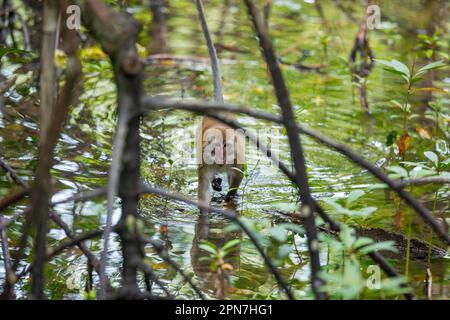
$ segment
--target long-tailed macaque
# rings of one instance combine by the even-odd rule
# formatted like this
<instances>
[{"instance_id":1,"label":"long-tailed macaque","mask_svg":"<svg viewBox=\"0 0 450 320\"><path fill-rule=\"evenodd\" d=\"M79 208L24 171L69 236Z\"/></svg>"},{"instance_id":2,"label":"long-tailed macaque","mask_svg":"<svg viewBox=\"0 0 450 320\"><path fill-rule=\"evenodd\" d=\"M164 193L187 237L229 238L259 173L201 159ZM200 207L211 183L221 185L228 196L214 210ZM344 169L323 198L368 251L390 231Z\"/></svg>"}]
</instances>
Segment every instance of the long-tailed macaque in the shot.
<instances>
[{"instance_id":1,"label":"long-tailed macaque","mask_svg":"<svg viewBox=\"0 0 450 320\"><path fill-rule=\"evenodd\" d=\"M198 171L198 201L209 204L211 199L210 190L211 185L216 191L221 191L221 179L216 177L216 174L225 172L227 174L229 187L226 198L227 202L231 201L235 195L242 181L244 173L245 151L245 141L243 133L239 130L235 130L220 122L208 117L204 117L201 126L197 135L197 143L196 143ZM228 119L235 120L235 115L228 113L220 113Z\"/></svg>"}]
</instances>

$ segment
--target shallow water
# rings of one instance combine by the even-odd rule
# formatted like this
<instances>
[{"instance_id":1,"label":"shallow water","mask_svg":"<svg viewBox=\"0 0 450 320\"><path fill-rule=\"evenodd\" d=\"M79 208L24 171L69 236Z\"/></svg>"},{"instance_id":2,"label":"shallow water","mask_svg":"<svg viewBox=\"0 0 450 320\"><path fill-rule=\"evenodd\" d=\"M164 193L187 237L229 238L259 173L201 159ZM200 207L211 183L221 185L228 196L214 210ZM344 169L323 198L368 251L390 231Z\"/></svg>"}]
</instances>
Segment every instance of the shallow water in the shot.
<instances>
[{"instance_id":1,"label":"shallow water","mask_svg":"<svg viewBox=\"0 0 450 320\"><path fill-rule=\"evenodd\" d=\"M366 116L360 107L356 88L352 86L350 73L346 62L357 28L326 1L324 7L330 23L336 26L329 32L326 50L319 40L327 35L312 4L301 1L280 1L274 6L271 28L277 51L287 61L296 61L302 52L310 55L304 63L313 65L327 61L326 74L302 72L288 66L283 67L295 112L299 122L346 144L373 163L380 162L387 157L386 136L392 129L401 128L400 115L388 102L397 97L403 87L397 79L377 66L369 76L368 93L372 117ZM226 232L228 222L212 214L208 222L199 218L197 210L179 203L169 203L153 196L144 196L141 205L147 233L165 242L172 257L210 297L241 299L269 299L284 298L250 241L238 231ZM57 161L53 171L56 180L54 201L106 184L115 119L115 96L112 75L106 61L85 60L84 94L72 111L57 150ZM193 138L200 118L185 112L154 111L142 120L142 175L146 181L195 197L197 184L196 167L193 157ZM279 112L249 21L240 5L232 10L226 21L222 42L238 47L246 53L221 52L225 100L273 113ZM288 181L264 156L254 154L247 157L247 176L244 182L245 188L239 192L238 207L242 216L253 219L266 239L268 230L281 219L273 213L279 210L289 213L297 201L296 192ZM376 183L376 179L338 154L303 136L311 189L315 198L344 198L352 190L366 188ZM17 102L7 104L0 116L0 155L26 179L30 179L35 162L37 135L37 107L20 96ZM208 64L188 62L176 64L170 62L147 65L145 86L148 94L162 94L185 99L212 99L211 77ZM47 293L52 298L80 298L86 275L86 259L74 248L65 252L50 262L47 273L50 285ZM195 14L188 1L177 1L169 21L171 49L182 56L207 56L198 25L192 25ZM412 61L409 51L416 37L403 30L401 24L385 23L383 29L370 32L370 40L377 58ZM305 238L288 235L289 257L279 268L299 298L310 298L308 255ZM58 205L55 209L75 231L94 230L104 223L105 202L101 198L87 203ZM396 203L386 200L384 190L372 190L359 200L359 206L377 206L377 211L364 220L358 220L357 225L395 230ZM200 241L206 239L220 247L232 239L242 239L237 250L225 259L229 266L229 283L210 269L210 262L199 258L206 255L198 246ZM183 298L196 297L191 288L148 247L148 261L171 291ZM256 132L269 133L276 141L274 150L284 162L290 162L285 138L280 127L242 116L238 122ZM433 293L434 298L449 298L449 259L432 259ZM418 296L425 297L426 262L412 260L409 280ZM120 281L121 254L120 245L115 238L110 247L108 273L113 283ZM439 215L443 217L449 213L448 202L450 190L440 187L438 195ZM421 220L414 216L413 224L414 236L426 240L429 232ZM420 188L418 194L427 207L431 207L435 189ZM415 145L407 155L410 161L421 159L422 146L420 140L413 137ZM221 14L218 6L208 9L212 30L217 30ZM49 234L50 245L55 245L65 237L63 232L53 226ZM0 195L5 195L12 185L4 175L0 175ZM17 244L20 227L20 221L9 230L13 246ZM330 247L322 245L321 260L324 265L330 264ZM448 88L450 84L439 80L450 76L442 70L436 77L435 84ZM390 260L402 274L405 267L404 258ZM29 278L19 282L19 298L29 286ZM89 241L89 247L99 254L101 246L99 241ZM22 204L8 211L7 216L26 207ZM360 298L380 297L367 290ZM215 205L222 206L220 194L214 194L219 200ZM118 201L115 219L121 215ZM371 262L363 260L362 265L366 268ZM143 8L132 7L138 14ZM0 279L4 275L0 266ZM386 5L388 11L394 9Z\"/></svg>"}]
</instances>

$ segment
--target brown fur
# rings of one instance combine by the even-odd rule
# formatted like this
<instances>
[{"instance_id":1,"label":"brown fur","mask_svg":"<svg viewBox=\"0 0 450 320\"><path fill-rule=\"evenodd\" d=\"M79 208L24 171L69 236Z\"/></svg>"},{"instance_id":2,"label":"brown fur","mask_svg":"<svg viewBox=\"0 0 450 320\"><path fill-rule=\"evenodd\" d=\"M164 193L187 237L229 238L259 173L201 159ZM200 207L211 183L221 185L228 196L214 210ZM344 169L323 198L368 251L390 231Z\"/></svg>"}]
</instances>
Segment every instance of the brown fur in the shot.
<instances>
[{"instance_id":1,"label":"brown fur","mask_svg":"<svg viewBox=\"0 0 450 320\"><path fill-rule=\"evenodd\" d=\"M242 182L245 158L245 141L243 135L220 122L208 117L204 117L196 141L198 172L198 201L210 204L210 187L214 178L217 173L226 172L228 179L229 189L227 193L226 201L230 201L236 194L236 192ZM229 119L236 120L235 116L231 114L225 113L223 115Z\"/></svg>"}]
</instances>

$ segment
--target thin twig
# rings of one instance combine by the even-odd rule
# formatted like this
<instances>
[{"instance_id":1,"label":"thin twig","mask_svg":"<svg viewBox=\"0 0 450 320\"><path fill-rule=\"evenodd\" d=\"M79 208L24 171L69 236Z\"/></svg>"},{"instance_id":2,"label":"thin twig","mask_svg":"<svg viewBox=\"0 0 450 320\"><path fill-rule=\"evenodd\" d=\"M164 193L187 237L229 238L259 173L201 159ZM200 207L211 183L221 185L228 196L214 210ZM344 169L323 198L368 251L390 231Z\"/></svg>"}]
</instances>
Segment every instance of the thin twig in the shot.
<instances>
[{"instance_id":1,"label":"thin twig","mask_svg":"<svg viewBox=\"0 0 450 320\"><path fill-rule=\"evenodd\" d=\"M2 297L8 299L12 299L14 296L14 286L13 288L14 278L15 274L12 268L12 264L9 245L7 233L5 229L0 229L0 238L3 255L5 274L4 293L8 296ZM0 213L0 223L4 222L4 217Z\"/></svg>"},{"instance_id":2,"label":"thin twig","mask_svg":"<svg viewBox=\"0 0 450 320\"><path fill-rule=\"evenodd\" d=\"M10 167L5 161L0 158L0 166L14 181L15 182L23 187L26 187L27 185L25 181L15 172L15 170Z\"/></svg>"},{"instance_id":3,"label":"thin twig","mask_svg":"<svg viewBox=\"0 0 450 320\"><path fill-rule=\"evenodd\" d=\"M168 290L164 284L158 279L154 273L152 268L148 265L143 262L141 262L139 266L140 269L153 281L159 286L169 299L173 299L173 297Z\"/></svg>"},{"instance_id":4,"label":"thin twig","mask_svg":"<svg viewBox=\"0 0 450 320\"><path fill-rule=\"evenodd\" d=\"M101 292L100 296L104 298L106 287L106 273L105 271L107 263L109 243L110 234L112 229L112 215L115 202L115 198L119 189L119 180L124 148L125 148L125 141L128 130L128 119L127 115L121 115L118 120L117 129L114 141L113 148L112 162L109 173L107 192L107 200L106 221L103 236L103 247L100 260L100 276Z\"/></svg>"},{"instance_id":5,"label":"thin twig","mask_svg":"<svg viewBox=\"0 0 450 320\"><path fill-rule=\"evenodd\" d=\"M223 99L223 93L221 81L221 77L220 66L218 60L217 53L210 34L207 23L202 2L201 0L196 0L196 5L200 20L203 32L207 45L209 54L211 61L212 70L214 83L214 90L215 102L223 104L224 100Z\"/></svg>"}]
</instances>

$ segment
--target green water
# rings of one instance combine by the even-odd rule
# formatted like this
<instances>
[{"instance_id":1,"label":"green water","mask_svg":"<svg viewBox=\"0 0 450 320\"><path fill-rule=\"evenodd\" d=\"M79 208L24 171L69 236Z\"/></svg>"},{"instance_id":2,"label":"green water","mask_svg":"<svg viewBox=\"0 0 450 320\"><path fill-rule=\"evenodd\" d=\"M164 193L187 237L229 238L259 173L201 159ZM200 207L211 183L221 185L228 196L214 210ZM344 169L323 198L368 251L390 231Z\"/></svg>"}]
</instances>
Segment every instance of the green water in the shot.
<instances>
[{"instance_id":1,"label":"green water","mask_svg":"<svg viewBox=\"0 0 450 320\"><path fill-rule=\"evenodd\" d=\"M368 78L368 99L373 116L369 117L361 110L356 87L352 86L347 60L358 27L352 23L328 1L323 2L326 17L332 28L327 32L312 3L286 0L276 2L271 16L271 31L276 49L285 61L296 62L303 53L309 56L303 63L311 65L326 63L325 73L301 72L292 67L282 66L298 121L345 144L373 163L381 163L389 154L385 137L393 130L401 131L402 121L400 112L388 102L393 99L400 99L405 86L397 78L377 65ZM272 299L285 298L247 237L237 231L227 232L228 222L212 214L208 222L200 220L196 209L180 203L169 203L151 196L144 196L141 202L141 213L146 223L145 232L165 242L171 256L194 280L210 298L257 299ZM109 63L95 59L84 59L84 92L79 102L72 110L56 152L54 200L61 199L86 189L92 189L106 184L115 124L115 90ZM201 118L184 112L155 111L142 119L142 175L146 181L195 197L197 184L195 160L176 157L180 146L186 147L187 153L194 150L192 137ZM242 5L234 5L226 19L224 33L220 41L238 47L244 53L220 52L225 100L276 114L279 109L246 12ZM296 192L286 178L262 156L247 156L248 177L244 181L245 189L239 192L238 208L243 216L254 220L267 239L267 230L280 220L275 212L296 203ZM23 98L18 95L16 101L9 100L0 116L0 155L26 179L30 179L35 165L38 133L36 97ZM343 157L306 137L302 137L313 196L319 200L330 197L343 199L351 190L364 189L378 182L375 178ZM212 99L212 81L208 63L189 62L179 63L147 64L145 87L149 95L162 94L177 98ZM47 293L50 298L82 298L81 291L86 280L86 260L78 249L70 249L49 262L47 269L48 286ZM415 55L410 51L417 40L408 21L409 1L400 5L406 11L398 20L383 23L383 29L368 32L377 59L397 59L409 65ZM198 24L194 24L195 8L190 2L177 0L169 12L169 42L171 51L178 55L207 57L207 52ZM310 299L308 252L304 238L290 234L286 238L289 253L279 270L300 299ZM105 200L100 198L84 203L59 205L54 209L77 232L95 230L105 222ZM352 222L357 225L395 230L395 213L398 202L387 200L383 190L368 191L358 202L360 206L375 206L378 210L365 219ZM242 239L237 251L224 259L230 266L228 284L210 268L210 262L198 258L206 254L199 249L199 242L206 239L220 246L232 239ZM191 288L148 247L148 261L162 281L181 298L196 297ZM449 297L450 272L448 258L432 259L433 295L437 299ZM277 150L281 159L289 163L289 152L281 127L242 116L238 121L245 127L254 130L270 130L274 137L281 136ZM409 282L419 297L425 297L426 261L412 261ZM121 254L119 240L113 236L107 271L114 285L120 282ZM411 147L407 154L408 161L423 160L423 153L433 145L419 138L411 124ZM217 30L222 16L221 1L212 1L207 7L211 30ZM442 187L438 191L438 215L448 218L450 189ZM421 187L412 192L430 209L436 188ZM413 229L415 237L428 240L428 229L413 212ZM434 85L448 89L450 85L448 70L436 72ZM49 246L55 245L66 237L63 232L53 225L49 234ZM8 229L12 247L17 245L21 224L21 219ZM5 195L14 185L1 173L0 178L0 195ZM321 249L322 264L339 263L339 259L330 260L329 246L323 245ZM149 18L143 7L136 5L129 8L146 24ZM18 296L22 298L29 285L29 277L18 282ZM403 274L405 267L404 256L389 261ZM386 2L382 7L387 16L391 16L399 10ZM100 254L101 241L88 241L89 249ZM26 207L26 201L5 212L8 216ZM360 298L381 298L378 293L366 291ZM412 104L419 107L423 102L419 95ZM120 204L118 199L115 220L120 216ZM362 266L367 267L372 262L363 260ZM362 13L355 10L355 17L362 18ZM159 293L159 288L154 284L154 292ZM342 222L343 216L333 215ZM0 266L0 280L4 274ZM420 22L411 27L420 28Z\"/></svg>"}]
</instances>

